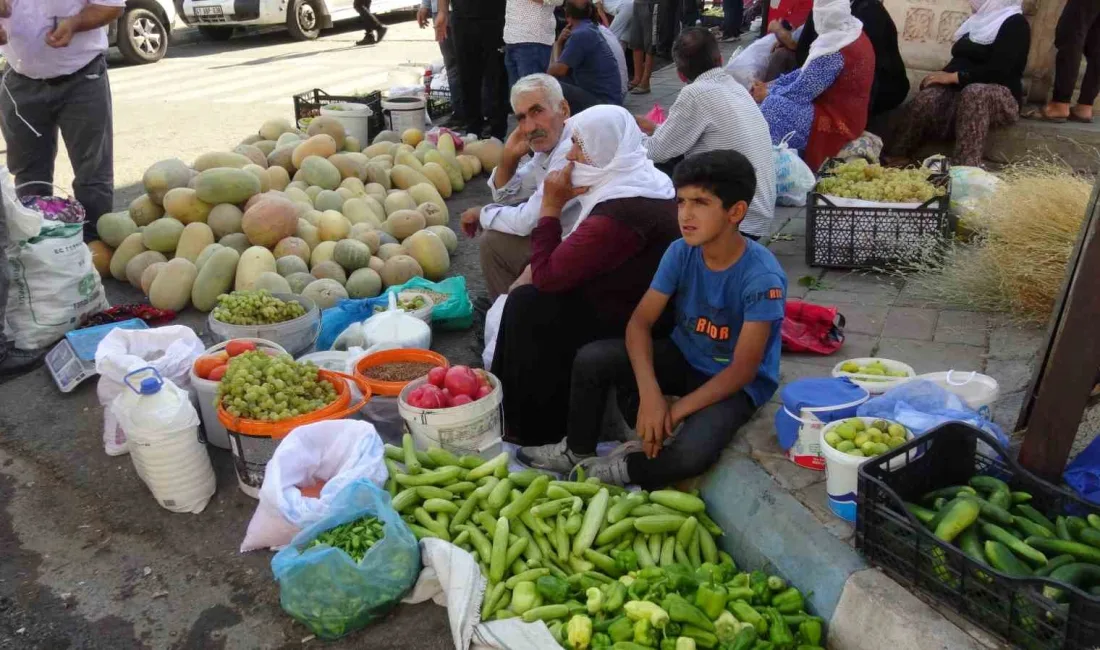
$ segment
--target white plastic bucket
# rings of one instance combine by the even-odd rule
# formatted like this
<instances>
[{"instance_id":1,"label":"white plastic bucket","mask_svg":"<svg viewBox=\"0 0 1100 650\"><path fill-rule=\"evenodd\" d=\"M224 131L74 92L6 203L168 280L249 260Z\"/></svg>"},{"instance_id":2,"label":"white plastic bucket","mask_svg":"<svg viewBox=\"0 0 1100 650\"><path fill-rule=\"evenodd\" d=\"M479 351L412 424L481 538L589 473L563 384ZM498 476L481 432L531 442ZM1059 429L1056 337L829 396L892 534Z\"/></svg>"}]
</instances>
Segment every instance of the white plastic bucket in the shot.
<instances>
[{"instance_id":1,"label":"white plastic bucket","mask_svg":"<svg viewBox=\"0 0 1100 650\"><path fill-rule=\"evenodd\" d=\"M920 375L915 379L931 381L957 396L970 408L986 419L991 419L991 407L997 400L999 396L999 384L995 379L989 376L975 372L949 370Z\"/></svg>"},{"instance_id":2,"label":"white plastic bucket","mask_svg":"<svg viewBox=\"0 0 1100 650\"><path fill-rule=\"evenodd\" d=\"M872 358L855 358L842 361L833 366L832 377L846 378L868 391L872 395L878 395L907 382L916 376L915 370L909 365L899 361L878 357ZM846 372L840 369L846 363L853 362L861 366L866 365L874 361L878 361L889 370L907 372L905 377L889 377Z\"/></svg>"},{"instance_id":3,"label":"white plastic bucket","mask_svg":"<svg viewBox=\"0 0 1100 650\"><path fill-rule=\"evenodd\" d=\"M355 137L364 148L369 141L369 124L372 113L371 109L364 104L350 103L337 103L321 107L320 112L321 116L333 118L343 126L347 136Z\"/></svg>"},{"instance_id":4,"label":"white plastic bucket","mask_svg":"<svg viewBox=\"0 0 1100 650\"><path fill-rule=\"evenodd\" d=\"M501 448L503 427L502 389L500 380L489 373L490 382L495 388L486 396L467 405L442 409L422 409L408 404L407 396L416 388L426 382L427 378L416 379L404 387L398 397L398 410L417 445L422 448L438 446L454 453L479 455L487 458L497 454Z\"/></svg>"},{"instance_id":5,"label":"white plastic bucket","mask_svg":"<svg viewBox=\"0 0 1100 650\"><path fill-rule=\"evenodd\" d=\"M419 97L411 96L402 96L382 100L381 104L384 114L388 113L390 130L400 134L409 129L423 129L426 123L425 114L425 100Z\"/></svg>"},{"instance_id":6,"label":"white plastic bucket","mask_svg":"<svg viewBox=\"0 0 1100 650\"><path fill-rule=\"evenodd\" d=\"M194 373L194 363L190 371L191 386L198 399L198 404L204 432L205 442L225 450L231 449L228 433L217 417L216 395L219 382L200 378ZM233 340L240 340L249 341L256 344L258 348L273 349L284 355L287 351L276 343L264 339L254 338L238 338ZM203 355L214 354L224 349L229 341L225 341L207 349Z\"/></svg>"},{"instance_id":7,"label":"white plastic bucket","mask_svg":"<svg viewBox=\"0 0 1100 650\"><path fill-rule=\"evenodd\" d=\"M821 430L819 441L820 449L825 458L827 503L831 511L839 517L850 522L856 522L858 482L858 467L871 458L854 456L838 451L826 442L825 435L851 418L846 418L829 423ZM903 456L890 461L890 469L895 469L904 465L906 461ZM867 425L882 418L858 417ZM910 430L907 435L908 441L914 437ZM889 420L883 420L891 424L896 422Z\"/></svg>"}]
</instances>

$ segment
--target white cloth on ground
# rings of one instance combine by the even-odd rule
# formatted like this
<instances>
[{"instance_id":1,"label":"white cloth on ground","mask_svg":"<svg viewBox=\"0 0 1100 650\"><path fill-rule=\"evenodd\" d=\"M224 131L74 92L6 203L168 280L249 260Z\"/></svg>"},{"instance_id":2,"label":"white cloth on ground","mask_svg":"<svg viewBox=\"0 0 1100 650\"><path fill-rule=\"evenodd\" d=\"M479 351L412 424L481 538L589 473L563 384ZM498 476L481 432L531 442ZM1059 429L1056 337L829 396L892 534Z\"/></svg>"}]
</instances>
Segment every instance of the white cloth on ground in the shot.
<instances>
[{"instance_id":1,"label":"white cloth on ground","mask_svg":"<svg viewBox=\"0 0 1100 650\"><path fill-rule=\"evenodd\" d=\"M768 234L775 210L776 194L776 177L773 149L768 125L755 101L746 89L719 66L704 73L683 88L669 110L667 119L645 142L650 158L657 162L663 162L682 156L719 150L735 150L746 156L756 172L756 191L740 229L744 233L758 237Z\"/></svg>"},{"instance_id":2,"label":"white cloth on ground","mask_svg":"<svg viewBox=\"0 0 1100 650\"><path fill-rule=\"evenodd\" d=\"M811 45L806 61L802 65L803 70L813 60L839 51L857 40L863 31L863 23L851 14L850 0L815 0L813 7L813 17L818 36Z\"/></svg>"},{"instance_id":3,"label":"white cloth on ground","mask_svg":"<svg viewBox=\"0 0 1100 650\"><path fill-rule=\"evenodd\" d=\"M528 236L537 224L542 201L542 182L551 169L561 168L566 162L565 157L572 147L572 128L567 120L558 144L549 154L538 153L518 168L516 174L499 190L494 187L495 169L489 180L495 203L484 206L480 214L481 228L521 236ZM572 201L564 207L561 218L564 232L579 216L579 206L576 201ZM525 202L513 205L504 205L503 201L512 201L527 198Z\"/></svg>"},{"instance_id":4,"label":"white cloth on ground","mask_svg":"<svg viewBox=\"0 0 1100 650\"><path fill-rule=\"evenodd\" d=\"M975 43L985 45L993 43L1004 21L1013 16L1022 13L1022 0L970 0L971 7L974 12L967 20L963 22L955 33L953 38L956 42L966 36Z\"/></svg>"},{"instance_id":5,"label":"white cloth on ground","mask_svg":"<svg viewBox=\"0 0 1100 650\"><path fill-rule=\"evenodd\" d=\"M589 187L588 191L575 199L580 205L580 215L567 231L563 222L564 238L576 230L597 204L617 198L638 198L671 199L676 194L670 177L657 169L648 157L643 135L632 115L622 107L604 104L593 106L569 119L576 139L591 164L576 163L572 172L572 182L575 187Z\"/></svg>"}]
</instances>

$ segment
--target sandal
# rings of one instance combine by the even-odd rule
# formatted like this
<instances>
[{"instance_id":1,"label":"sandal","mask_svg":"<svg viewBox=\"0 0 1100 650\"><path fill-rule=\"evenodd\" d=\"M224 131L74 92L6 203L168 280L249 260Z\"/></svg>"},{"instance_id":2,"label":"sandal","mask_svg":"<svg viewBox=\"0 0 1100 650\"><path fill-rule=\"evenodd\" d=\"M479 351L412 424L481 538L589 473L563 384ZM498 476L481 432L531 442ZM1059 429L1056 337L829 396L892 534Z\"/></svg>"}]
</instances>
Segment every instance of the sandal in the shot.
<instances>
[{"instance_id":1,"label":"sandal","mask_svg":"<svg viewBox=\"0 0 1100 650\"><path fill-rule=\"evenodd\" d=\"M639 95L649 94L652 90L648 87L644 87L639 85L630 90L630 94Z\"/></svg>"},{"instance_id":2,"label":"sandal","mask_svg":"<svg viewBox=\"0 0 1100 650\"><path fill-rule=\"evenodd\" d=\"M1068 118L1069 121L1074 122L1088 124L1092 124L1094 120L1092 117L1088 117L1088 118L1080 116L1071 111L1071 112Z\"/></svg>"},{"instance_id":3,"label":"sandal","mask_svg":"<svg viewBox=\"0 0 1100 650\"><path fill-rule=\"evenodd\" d=\"M1019 113L1021 118L1036 121L1044 121L1057 124L1065 123L1070 118L1064 117L1056 117L1048 116L1044 107L1030 106Z\"/></svg>"}]
</instances>

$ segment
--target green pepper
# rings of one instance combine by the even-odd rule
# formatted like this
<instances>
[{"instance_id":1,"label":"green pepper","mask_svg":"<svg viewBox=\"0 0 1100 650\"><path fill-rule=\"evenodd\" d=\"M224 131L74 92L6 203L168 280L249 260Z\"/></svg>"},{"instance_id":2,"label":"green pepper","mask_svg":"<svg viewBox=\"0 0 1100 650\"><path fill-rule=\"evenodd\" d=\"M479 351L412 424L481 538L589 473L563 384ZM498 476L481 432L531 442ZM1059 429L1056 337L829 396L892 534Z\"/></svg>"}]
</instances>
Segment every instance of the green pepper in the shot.
<instances>
[{"instance_id":1,"label":"green pepper","mask_svg":"<svg viewBox=\"0 0 1100 650\"><path fill-rule=\"evenodd\" d=\"M637 554L632 550L622 550L612 551L610 556L614 559L615 567L622 573L627 573L631 571L635 571L639 569L638 558Z\"/></svg>"},{"instance_id":2,"label":"green pepper","mask_svg":"<svg viewBox=\"0 0 1100 650\"><path fill-rule=\"evenodd\" d=\"M764 605L768 604L770 596L770 591L768 587L768 576L764 573L760 571L753 571L750 575L750 579L749 586L752 590L754 595L751 601L752 605Z\"/></svg>"},{"instance_id":3,"label":"green pepper","mask_svg":"<svg viewBox=\"0 0 1100 650\"><path fill-rule=\"evenodd\" d=\"M716 620L724 610L727 600L727 592L725 588L719 584L705 584L700 585L697 590L695 595L694 604L711 620Z\"/></svg>"},{"instance_id":4,"label":"green pepper","mask_svg":"<svg viewBox=\"0 0 1100 650\"><path fill-rule=\"evenodd\" d=\"M713 633L693 625L684 625L682 631L682 636L693 639L699 647L709 649L717 647L718 643L718 639Z\"/></svg>"},{"instance_id":5,"label":"green pepper","mask_svg":"<svg viewBox=\"0 0 1100 650\"><path fill-rule=\"evenodd\" d=\"M771 601L771 605L777 609L783 614L794 614L804 609L804 600L801 594L797 588L790 587L774 596Z\"/></svg>"},{"instance_id":6,"label":"green pepper","mask_svg":"<svg viewBox=\"0 0 1100 650\"><path fill-rule=\"evenodd\" d=\"M633 632L633 642L639 644L652 647L658 646L658 633L648 619L640 619L634 623Z\"/></svg>"},{"instance_id":7,"label":"green pepper","mask_svg":"<svg viewBox=\"0 0 1100 650\"><path fill-rule=\"evenodd\" d=\"M632 600L644 600L645 595L648 593L650 586L650 581L647 579L638 575L629 586L627 591L628 597Z\"/></svg>"},{"instance_id":8,"label":"green pepper","mask_svg":"<svg viewBox=\"0 0 1100 650\"><path fill-rule=\"evenodd\" d=\"M749 587L750 581L750 574L742 572L734 576L727 585L727 588L745 588Z\"/></svg>"},{"instance_id":9,"label":"green pepper","mask_svg":"<svg viewBox=\"0 0 1100 650\"><path fill-rule=\"evenodd\" d=\"M767 582L769 589L777 592L782 591L787 588L787 583L782 577L773 575L768 577Z\"/></svg>"},{"instance_id":10,"label":"green pepper","mask_svg":"<svg viewBox=\"0 0 1100 650\"><path fill-rule=\"evenodd\" d=\"M660 650L676 650L676 644L677 642L676 637L665 636L661 641L659 646Z\"/></svg>"},{"instance_id":11,"label":"green pepper","mask_svg":"<svg viewBox=\"0 0 1100 650\"><path fill-rule=\"evenodd\" d=\"M653 647L640 644L630 641L622 641L613 643L612 650L653 650Z\"/></svg>"},{"instance_id":12,"label":"green pepper","mask_svg":"<svg viewBox=\"0 0 1100 650\"><path fill-rule=\"evenodd\" d=\"M769 641L781 650L791 650L795 644L795 640L793 635L783 619L781 614L776 608L766 608L765 613L769 626Z\"/></svg>"},{"instance_id":13,"label":"green pepper","mask_svg":"<svg viewBox=\"0 0 1100 650\"><path fill-rule=\"evenodd\" d=\"M607 613L613 613L621 609L628 596L628 590L626 586L620 582L616 581L606 586L605 596L601 610Z\"/></svg>"},{"instance_id":14,"label":"green pepper","mask_svg":"<svg viewBox=\"0 0 1100 650\"><path fill-rule=\"evenodd\" d=\"M535 583L528 581L522 581L514 585L511 608L516 614L522 614L528 610L540 605L540 600Z\"/></svg>"},{"instance_id":15,"label":"green pepper","mask_svg":"<svg viewBox=\"0 0 1100 650\"><path fill-rule=\"evenodd\" d=\"M610 625L620 618L624 618L626 616L618 616L614 617L601 617L594 622L593 630L597 633L607 633Z\"/></svg>"},{"instance_id":16,"label":"green pepper","mask_svg":"<svg viewBox=\"0 0 1100 650\"><path fill-rule=\"evenodd\" d=\"M588 613L594 615L599 613L602 609L604 605L604 592L599 587L590 587L585 591L586 599L586 609Z\"/></svg>"},{"instance_id":17,"label":"green pepper","mask_svg":"<svg viewBox=\"0 0 1100 650\"><path fill-rule=\"evenodd\" d=\"M801 643L812 646L820 646L822 641L823 635L822 623L820 619L810 619L800 623L798 628Z\"/></svg>"},{"instance_id":18,"label":"green pepper","mask_svg":"<svg viewBox=\"0 0 1100 650\"><path fill-rule=\"evenodd\" d=\"M737 600L743 600L747 602L751 601L754 594L751 588L747 587L727 587L727 602Z\"/></svg>"},{"instance_id":19,"label":"green pepper","mask_svg":"<svg viewBox=\"0 0 1100 650\"><path fill-rule=\"evenodd\" d=\"M611 650L613 643L609 635L602 633L597 633L592 636L592 641L590 646L591 650Z\"/></svg>"},{"instance_id":20,"label":"green pepper","mask_svg":"<svg viewBox=\"0 0 1100 650\"><path fill-rule=\"evenodd\" d=\"M729 611L723 610L721 614L715 622L716 635L721 643L728 643L733 641L739 632L741 625Z\"/></svg>"},{"instance_id":21,"label":"green pepper","mask_svg":"<svg viewBox=\"0 0 1100 650\"><path fill-rule=\"evenodd\" d=\"M542 596L545 602L552 604L556 604L563 603L568 597L570 590L570 586L568 582L552 575L538 577L536 581L536 589L538 594Z\"/></svg>"},{"instance_id":22,"label":"green pepper","mask_svg":"<svg viewBox=\"0 0 1100 650\"><path fill-rule=\"evenodd\" d=\"M626 641L632 640L633 634L634 622L626 617L621 617L612 622L608 629L608 634L613 642Z\"/></svg>"},{"instance_id":23,"label":"green pepper","mask_svg":"<svg viewBox=\"0 0 1100 650\"><path fill-rule=\"evenodd\" d=\"M670 620L681 623L695 626L710 632L714 631L714 625L705 613L677 594L669 594L662 602L663 608L668 612Z\"/></svg>"},{"instance_id":24,"label":"green pepper","mask_svg":"<svg viewBox=\"0 0 1100 650\"><path fill-rule=\"evenodd\" d=\"M722 650L751 650L755 644L758 637L756 628L751 625L746 625L741 628L732 642L729 647Z\"/></svg>"},{"instance_id":25,"label":"green pepper","mask_svg":"<svg viewBox=\"0 0 1100 650\"><path fill-rule=\"evenodd\" d=\"M727 606L730 612L741 622L751 625L756 628L757 633L761 635L767 632L768 628L768 623L765 618L750 605L744 601L739 600L730 602Z\"/></svg>"},{"instance_id":26,"label":"green pepper","mask_svg":"<svg viewBox=\"0 0 1100 650\"><path fill-rule=\"evenodd\" d=\"M696 571L696 578L701 583L714 583L718 584L726 582L728 578L723 569L720 568L720 565L704 561Z\"/></svg>"}]
</instances>

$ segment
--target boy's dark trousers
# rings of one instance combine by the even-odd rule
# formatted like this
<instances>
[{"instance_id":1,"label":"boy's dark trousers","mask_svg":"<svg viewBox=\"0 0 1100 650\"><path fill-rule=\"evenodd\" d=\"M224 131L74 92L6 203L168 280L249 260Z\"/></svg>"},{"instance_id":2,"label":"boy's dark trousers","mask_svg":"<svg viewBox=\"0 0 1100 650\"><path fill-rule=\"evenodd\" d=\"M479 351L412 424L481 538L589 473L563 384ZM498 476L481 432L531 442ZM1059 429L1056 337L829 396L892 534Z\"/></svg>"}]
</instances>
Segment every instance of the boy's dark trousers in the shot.
<instances>
[{"instance_id":1,"label":"boy's dark trousers","mask_svg":"<svg viewBox=\"0 0 1100 650\"><path fill-rule=\"evenodd\" d=\"M675 436L666 443L656 458L650 460L642 453L628 454L627 459L630 480L646 489L658 488L701 474L715 462L736 433L752 416L758 408L744 390L688 416ZM590 343L579 350L573 363L568 421L568 447L575 453L594 454L610 389L614 387L619 398L619 407L630 426L635 427L639 399L635 377L623 338ZM653 361L656 377L664 395L683 396L693 391L711 379L689 364L674 342L668 339L653 341Z\"/></svg>"}]
</instances>

